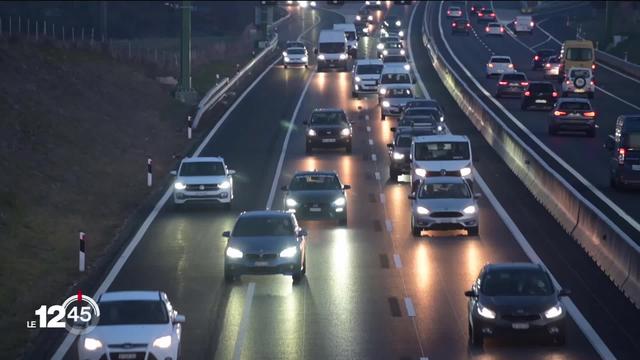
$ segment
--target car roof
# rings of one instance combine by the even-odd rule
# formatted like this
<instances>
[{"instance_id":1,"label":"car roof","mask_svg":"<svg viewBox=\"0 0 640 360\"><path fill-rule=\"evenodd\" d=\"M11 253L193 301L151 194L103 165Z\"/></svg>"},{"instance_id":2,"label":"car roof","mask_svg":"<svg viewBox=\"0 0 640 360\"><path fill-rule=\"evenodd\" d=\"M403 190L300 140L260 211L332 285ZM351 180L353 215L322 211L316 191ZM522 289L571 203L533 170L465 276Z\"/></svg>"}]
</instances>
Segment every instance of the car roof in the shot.
<instances>
[{"instance_id":1,"label":"car roof","mask_svg":"<svg viewBox=\"0 0 640 360\"><path fill-rule=\"evenodd\" d=\"M467 136L463 135L443 134L438 135L431 135L421 136L415 137L414 142L420 142L418 143L427 142L436 142L445 141L466 142L470 142Z\"/></svg>"},{"instance_id":2,"label":"car roof","mask_svg":"<svg viewBox=\"0 0 640 360\"><path fill-rule=\"evenodd\" d=\"M314 175L333 175L337 176L337 172L332 170L324 170L320 171L316 170L311 170L313 171L299 171L294 174L293 177L299 176Z\"/></svg>"},{"instance_id":3,"label":"car roof","mask_svg":"<svg viewBox=\"0 0 640 360\"><path fill-rule=\"evenodd\" d=\"M221 157L187 157L182 160L183 163L206 162L224 162L224 159Z\"/></svg>"},{"instance_id":4,"label":"car roof","mask_svg":"<svg viewBox=\"0 0 640 360\"><path fill-rule=\"evenodd\" d=\"M535 270L544 270L540 264L523 262L514 262L512 263L493 263L485 265L485 271L498 270L528 270L526 269Z\"/></svg>"},{"instance_id":5,"label":"car roof","mask_svg":"<svg viewBox=\"0 0 640 360\"><path fill-rule=\"evenodd\" d=\"M502 72L501 77L505 76L520 75L527 77L525 76L527 75L523 72L514 72L510 73L503 73Z\"/></svg>"},{"instance_id":6,"label":"car roof","mask_svg":"<svg viewBox=\"0 0 640 360\"><path fill-rule=\"evenodd\" d=\"M290 213L284 211L278 210L259 210L255 211L247 211L243 212L238 216L241 217L286 217L290 216Z\"/></svg>"},{"instance_id":7,"label":"car roof","mask_svg":"<svg viewBox=\"0 0 640 360\"><path fill-rule=\"evenodd\" d=\"M342 109L338 108L315 108L313 111L313 113L322 112L337 112L344 113L346 112Z\"/></svg>"},{"instance_id":8,"label":"car roof","mask_svg":"<svg viewBox=\"0 0 640 360\"><path fill-rule=\"evenodd\" d=\"M382 60L378 59L359 59L356 61L356 65L383 65L383 64Z\"/></svg>"},{"instance_id":9,"label":"car roof","mask_svg":"<svg viewBox=\"0 0 640 360\"><path fill-rule=\"evenodd\" d=\"M138 301L143 300L161 300L161 295L160 291L115 291L113 292L106 292L101 295L99 299L100 302L115 301L125 301L129 300L133 301L138 300Z\"/></svg>"}]
</instances>

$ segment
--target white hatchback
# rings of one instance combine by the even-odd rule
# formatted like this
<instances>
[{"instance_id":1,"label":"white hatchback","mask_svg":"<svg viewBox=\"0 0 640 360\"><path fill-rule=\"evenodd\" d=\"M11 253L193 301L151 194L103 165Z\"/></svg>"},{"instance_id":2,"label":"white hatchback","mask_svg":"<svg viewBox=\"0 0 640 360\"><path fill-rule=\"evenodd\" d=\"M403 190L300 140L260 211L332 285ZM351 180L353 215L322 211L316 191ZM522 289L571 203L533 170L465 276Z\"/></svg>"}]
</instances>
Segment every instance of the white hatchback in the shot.
<instances>
[{"instance_id":1,"label":"white hatchback","mask_svg":"<svg viewBox=\"0 0 640 360\"><path fill-rule=\"evenodd\" d=\"M487 36L492 35L502 36L503 35L505 30L503 26L499 23L495 22L491 22L490 24L489 22L485 28L485 33Z\"/></svg>"},{"instance_id":2,"label":"white hatchback","mask_svg":"<svg viewBox=\"0 0 640 360\"><path fill-rule=\"evenodd\" d=\"M500 75L506 73L512 73L516 72L515 68L509 56L491 56L486 66L486 77L488 78L494 75Z\"/></svg>"}]
</instances>

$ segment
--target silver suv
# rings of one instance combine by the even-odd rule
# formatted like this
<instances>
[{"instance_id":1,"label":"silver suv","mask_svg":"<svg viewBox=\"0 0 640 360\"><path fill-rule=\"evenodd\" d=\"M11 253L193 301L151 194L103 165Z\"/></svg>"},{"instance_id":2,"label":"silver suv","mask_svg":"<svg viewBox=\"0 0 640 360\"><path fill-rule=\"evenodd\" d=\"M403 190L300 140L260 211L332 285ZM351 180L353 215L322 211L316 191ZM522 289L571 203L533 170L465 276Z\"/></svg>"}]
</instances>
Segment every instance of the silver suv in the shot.
<instances>
[{"instance_id":1,"label":"silver suv","mask_svg":"<svg viewBox=\"0 0 640 360\"><path fill-rule=\"evenodd\" d=\"M568 74L562 83L562 97L566 97L570 94L583 95L587 95L589 99L594 97L595 89L595 85L592 70L588 68L571 68Z\"/></svg>"}]
</instances>

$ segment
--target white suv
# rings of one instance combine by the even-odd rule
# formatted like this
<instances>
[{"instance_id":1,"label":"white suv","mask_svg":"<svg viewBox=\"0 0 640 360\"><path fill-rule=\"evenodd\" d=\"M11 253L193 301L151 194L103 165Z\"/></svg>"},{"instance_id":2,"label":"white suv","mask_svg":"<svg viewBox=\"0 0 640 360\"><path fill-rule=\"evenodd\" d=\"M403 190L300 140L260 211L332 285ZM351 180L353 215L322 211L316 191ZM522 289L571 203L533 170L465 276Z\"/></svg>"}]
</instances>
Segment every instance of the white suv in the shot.
<instances>
[{"instance_id":1,"label":"white suv","mask_svg":"<svg viewBox=\"0 0 640 360\"><path fill-rule=\"evenodd\" d=\"M170 173L175 176L173 197L175 205L183 204L188 201L211 201L224 204L225 208L230 209L233 196L233 181L232 176L236 172L227 168L223 158L219 157L195 157L183 159L178 170Z\"/></svg>"},{"instance_id":2,"label":"white suv","mask_svg":"<svg viewBox=\"0 0 640 360\"><path fill-rule=\"evenodd\" d=\"M586 94L590 98L594 98L595 86L592 70L588 68L571 68L568 74L562 83L562 97L567 97L570 93L577 94Z\"/></svg>"},{"instance_id":3,"label":"white suv","mask_svg":"<svg viewBox=\"0 0 640 360\"><path fill-rule=\"evenodd\" d=\"M90 332L81 336L78 341L78 358L81 360L96 359L179 359L182 325L185 321L185 316L178 314L169 301L167 296L164 292L156 291L120 291L104 293L98 300L98 305L100 309L100 318L97 326Z\"/></svg>"}]
</instances>

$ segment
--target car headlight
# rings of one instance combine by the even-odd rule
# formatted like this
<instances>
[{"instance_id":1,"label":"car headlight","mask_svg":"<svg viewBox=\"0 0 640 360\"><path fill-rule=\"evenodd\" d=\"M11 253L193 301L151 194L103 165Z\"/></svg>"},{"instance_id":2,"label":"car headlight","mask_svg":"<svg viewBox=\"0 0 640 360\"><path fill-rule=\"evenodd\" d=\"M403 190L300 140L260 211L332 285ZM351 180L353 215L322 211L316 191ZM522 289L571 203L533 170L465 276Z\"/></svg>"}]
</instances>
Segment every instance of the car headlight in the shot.
<instances>
[{"instance_id":1,"label":"car headlight","mask_svg":"<svg viewBox=\"0 0 640 360\"><path fill-rule=\"evenodd\" d=\"M230 247L228 247L226 251L226 255L231 258L242 258L243 256L243 252L237 249Z\"/></svg>"},{"instance_id":2,"label":"car headlight","mask_svg":"<svg viewBox=\"0 0 640 360\"><path fill-rule=\"evenodd\" d=\"M296 207L298 204L296 200L292 198L287 198L285 202L288 207Z\"/></svg>"},{"instance_id":3,"label":"car headlight","mask_svg":"<svg viewBox=\"0 0 640 360\"><path fill-rule=\"evenodd\" d=\"M549 309L544 312L544 316L548 319L550 319L555 318L559 316L563 313L562 306L558 303Z\"/></svg>"},{"instance_id":4,"label":"car headlight","mask_svg":"<svg viewBox=\"0 0 640 360\"><path fill-rule=\"evenodd\" d=\"M177 190L182 190L186 189L186 185L184 183L180 182L175 182L174 184L174 188Z\"/></svg>"},{"instance_id":5,"label":"car headlight","mask_svg":"<svg viewBox=\"0 0 640 360\"><path fill-rule=\"evenodd\" d=\"M285 51L283 51L282 55L286 57L287 55L288 57L288 53Z\"/></svg>"},{"instance_id":6,"label":"car headlight","mask_svg":"<svg viewBox=\"0 0 640 360\"><path fill-rule=\"evenodd\" d=\"M426 177L427 172L425 171L427 170L420 168L418 168L414 171L417 176L422 177Z\"/></svg>"},{"instance_id":7,"label":"car headlight","mask_svg":"<svg viewBox=\"0 0 640 360\"><path fill-rule=\"evenodd\" d=\"M398 19L395 23L395 24L397 27L401 26L401 21L399 20Z\"/></svg>"},{"instance_id":8,"label":"car headlight","mask_svg":"<svg viewBox=\"0 0 640 360\"><path fill-rule=\"evenodd\" d=\"M443 127L439 125L437 127L437 131L440 132L444 131L443 130Z\"/></svg>"},{"instance_id":9,"label":"car headlight","mask_svg":"<svg viewBox=\"0 0 640 360\"><path fill-rule=\"evenodd\" d=\"M405 155L402 153L397 152L393 152L393 159L396 160L400 160L404 159Z\"/></svg>"},{"instance_id":10,"label":"car headlight","mask_svg":"<svg viewBox=\"0 0 640 360\"><path fill-rule=\"evenodd\" d=\"M84 341L84 348L89 351L94 351L100 348L102 348L102 343L98 339L92 338L85 338Z\"/></svg>"},{"instance_id":11,"label":"car headlight","mask_svg":"<svg viewBox=\"0 0 640 360\"><path fill-rule=\"evenodd\" d=\"M293 246L285 249L280 252L280 257L290 258L293 257L297 254L297 246Z\"/></svg>"},{"instance_id":12,"label":"car headlight","mask_svg":"<svg viewBox=\"0 0 640 360\"><path fill-rule=\"evenodd\" d=\"M382 106L386 108L389 107L390 107L390 105L389 101L386 101L386 100L382 102Z\"/></svg>"},{"instance_id":13,"label":"car headlight","mask_svg":"<svg viewBox=\"0 0 640 360\"><path fill-rule=\"evenodd\" d=\"M404 33L401 29L401 32L400 30L398 34L400 37L404 37Z\"/></svg>"},{"instance_id":14,"label":"car headlight","mask_svg":"<svg viewBox=\"0 0 640 360\"><path fill-rule=\"evenodd\" d=\"M343 60L347 58L347 55L343 53L339 55L339 59Z\"/></svg>"},{"instance_id":15,"label":"car headlight","mask_svg":"<svg viewBox=\"0 0 640 360\"><path fill-rule=\"evenodd\" d=\"M355 79L356 82L360 82L361 80L362 79L358 76L356 76Z\"/></svg>"},{"instance_id":16,"label":"car headlight","mask_svg":"<svg viewBox=\"0 0 640 360\"><path fill-rule=\"evenodd\" d=\"M463 210L463 213L468 214L472 214L476 213L476 207L472 205L467 207Z\"/></svg>"},{"instance_id":17,"label":"car headlight","mask_svg":"<svg viewBox=\"0 0 640 360\"><path fill-rule=\"evenodd\" d=\"M361 16L359 15L357 15L356 18L357 21L361 21Z\"/></svg>"},{"instance_id":18,"label":"car headlight","mask_svg":"<svg viewBox=\"0 0 640 360\"><path fill-rule=\"evenodd\" d=\"M219 184L219 188L222 189L226 189L230 188L231 184L229 181L223 181L223 182Z\"/></svg>"},{"instance_id":19,"label":"car headlight","mask_svg":"<svg viewBox=\"0 0 640 360\"><path fill-rule=\"evenodd\" d=\"M317 134L315 130L313 129L309 129L307 133L309 137L310 136L316 136Z\"/></svg>"},{"instance_id":20,"label":"car headlight","mask_svg":"<svg viewBox=\"0 0 640 360\"><path fill-rule=\"evenodd\" d=\"M410 70L410 65L409 64L405 64L404 67L405 70L408 71Z\"/></svg>"},{"instance_id":21,"label":"car headlight","mask_svg":"<svg viewBox=\"0 0 640 360\"><path fill-rule=\"evenodd\" d=\"M318 55L318 59L321 60L325 60L325 56L323 54L319 54L321 55Z\"/></svg>"},{"instance_id":22,"label":"car headlight","mask_svg":"<svg viewBox=\"0 0 640 360\"><path fill-rule=\"evenodd\" d=\"M315 8L317 5L316 1L310 1L309 6L310 4L310 6Z\"/></svg>"},{"instance_id":23,"label":"car headlight","mask_svg":"<svg viewBox=\"0 0 640 360\"><path fill-rule=\"evenodd\" d=\"M384 56L388 55L388 50L383 50L382 54L383 52L383 55L386 55Z\"/></svg>"},{"instance_id":24,"label":"car headlight","mask_svg":"<svg viewBox=\"0 0 640 360\"><path fill-rule=\"evenodd\" d=\"M380 43L378 44L376 45L378 46L376 46L378 50L380 50L384 49L384 44Z\"/></svg>"},{"instance_id":25,"label":"car headlight","mask_svg":"<svg viewBox=\"0 0 640 360\"><path fill-rule=\"evenodd\" d=\"M440 122L444 122L444 116L440 116Z\"/></svg>"},{"instance_id":26,"label":"car headlight","mask_svg":"<svg viewBox=\"0 0 640 360\"><path fill-rule=\"evenodd\" d=\"M346 199L343 197L341 197L337 199L332 203L336 206L344 206L346 203Z\"/></svg>"},{"instance_id":27,"label":"car headlight","mask_svg":"<svg viewBox=\"0 0 640 360\"><path fill-rule=\"evenodd\" d=\"M371 15L368 16L368 21L373 21L373 16Z\"/></svg>"},{"instance_id":28,"label":"car headlight","mask_svg":"<svg viewBox=\"0 0 640 360\"><path fill-rule=\"evenodd\" d=\"M384 95L386 94L386 88L383 87L379 89L379 94Z\"/></svg>"},{"instance_id":29,"label":"car headlight","mask_svg":"<svg viewBox=\"0 0 640 360\"><path fill-rule=\"evenodd\" d=\"M351 132L349 128L345 128L341 130L341 135L344 136L348 136L352 133Z\"/></svg>"},{"instance_id":30,"label":"car headlight","mask_svg":"<svg viewBox=\"0 0 640 360\"><path fill-rule=\"evenodd\" d=\"M286 56L285 55L284 60L285 62L289 62L290 60L290 58Z\"/></svg>"},{"instance_id":31,"label":"car headlight","mask_svg":"<svg viewBox=\"0 0 640 360\"><path fill-rule=\"evenodd\" d=\"M467 167L460 169L460 175L464 177L465 176L469 176L471 173L471 168Z\"/></svg>"},{"instance_id":32,"label":"car headlight","mask_svg":"<svg viewBox=\"0 0 640 360\"><path fill-rule=\"evenodd\" d=\"M300 59L304 62L307 62L308 61L308 57L306 56L304 56Z\"/></svg>"},{"instance_id":33,"label":"car headlight","mask_svg":"<svg viewBox=\"0 0 640 360\"><path fill-rule=\"evenodd\" d=\"M401 49L400 52L401 55L405 55L405 50L403 49Z\"/></svg>"},{"instance_id":34,"label":"car headlight","mask_svg":"<svg viewBox=\"0 0 640 360\"><path fill-rule=\"evenodd\" d=\"M426 208L421 206L418 206L416 209L417 213L421 215L425 215L429 214L430 211Z\"/></svg>"},{"instance_id":35,"label":"car headlight","mask_svg":"<svg viewBox=\"0 0 640 360\"><path fill-rule=\"evenodd\" d=\"M479 315L485 318L490 319L495 319L496 315L497 314L493 311L485 307L478 303L477 306L477 311Z\"/></svg>"},{"instance_id":36,"label":"car headlight","mask_svg":"<svg viewBox=\"0 0 640 360\"><path fill-rule=\"evenodd\" d=\"M153 347L161 348L165 349L170 347L172 342L172 337L169 335L161 337L160 337L154 340L153 343Z\"/></svg>"},{"instance_id":37,"label":"car headlight","mask_svg":"<svg viewBox=\"0 0 640 360\"><path fill-rule=\"evenodd\" d=\"M368 33L369 31L369 29L365 27L366 28L364 28L361 30L365 33Z\"/></svg>"}]
</instances>

